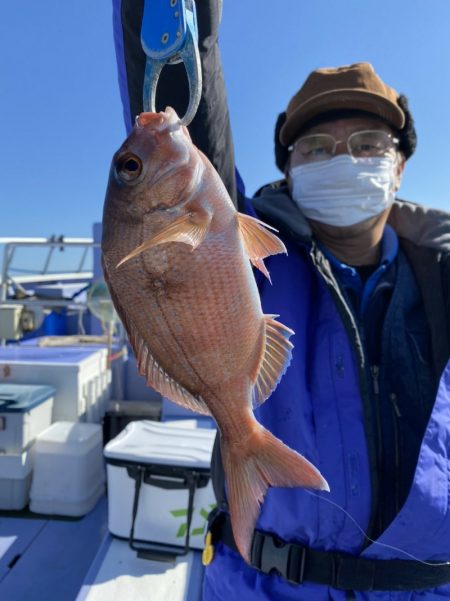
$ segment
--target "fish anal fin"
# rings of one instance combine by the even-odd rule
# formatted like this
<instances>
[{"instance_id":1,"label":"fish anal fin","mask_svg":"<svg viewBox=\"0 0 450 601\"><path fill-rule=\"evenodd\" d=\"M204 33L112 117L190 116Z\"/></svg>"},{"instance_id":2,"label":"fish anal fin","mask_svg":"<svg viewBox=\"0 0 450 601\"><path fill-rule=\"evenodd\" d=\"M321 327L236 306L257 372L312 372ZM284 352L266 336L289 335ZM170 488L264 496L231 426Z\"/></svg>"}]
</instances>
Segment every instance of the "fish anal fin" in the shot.
<instances>
[{"instance_id":1,"label":"fish anal fin","mask_svg":"<svg viewBox=\"0 0 450 601\"><path fill-rule=\"evenodd\" d=\"M287 253L286 248L282 241L274 234L266 229L269 228L275 231L275 229L259 220L247 215L241 213L237 213L239 228L247 255L254 266L257 268L270 280L269 274L264 264L262 259L268 256L281 253Z\"/></svg>"},{"instance_id":2,"label":"fish anal fin","mask_svg":"<svg viewBox=\"0 0 450 601\"><path fill-rule=\"evenodd\" d=\"M192 394L170 377L158 363L150 351L148 346L144 340L139 334L137 329L123 308L114 290L110 287L110 294L117 312L127 332L129 340L136 358L138 370L141 375L145 377L147 384L153 388L165 397L183 407L204 415L210 415L210 411L201 397L197 397ZM106 281L109 281L108 272L103 261L103 267Z\"/></svg>"},{"instance_id":3,"label":"fish anal fin","mask_svg":"<svg viewBox=\"0 0 450 601\"><path fill-rule=\"evenodd\" d=\"M120 261L117 266L118 267L145 251L157 245L172 242L178 242L190 245L194 251L203 241L207 234L212 216L210 212L200 207L191 209L185 214L179 217L165 227L157 234L137 247Z\"/></svg>"},{"instance_id":4,"label":"fish anal fin","mask_svg":"<svg viewBox=\"0 0 450 601\"><path fill-rule=\"evenodd\" d=\"M254 407L258 406L264 402L270 395L276 387L290 364L293 346L289 339L294 333L290 328L275 320L275 316L271 315L264 315L265 329L265 345L263 357L260 366L254 385L253 394L253 403Z\"/></svg>"},{"instance_id":5,"label":"fish anal fin","mask_svg":"<svg viewBox=\"0 0 450 601\"><path fill-rule=\"evenodd\" d=\"M163 396L177 404L194 412L206 415L210 415L210 411L201 397L197 397L192 394L170 376L165 371L156 360L148 348L145 342L136 334L130 336L130 341L136 356L138 369L140 374L145 377L147 384L156 390Z\"/></svg>"}]
</instances>

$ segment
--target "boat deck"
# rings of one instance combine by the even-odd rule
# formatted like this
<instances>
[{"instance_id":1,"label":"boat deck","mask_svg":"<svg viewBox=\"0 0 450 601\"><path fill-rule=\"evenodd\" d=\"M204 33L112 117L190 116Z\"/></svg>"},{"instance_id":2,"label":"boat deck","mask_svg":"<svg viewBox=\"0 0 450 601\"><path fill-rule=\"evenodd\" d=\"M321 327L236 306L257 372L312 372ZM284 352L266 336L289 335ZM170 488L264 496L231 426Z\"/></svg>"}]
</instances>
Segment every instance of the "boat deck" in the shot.
<instances>
[{"instance_id":1,"label":"boat deck","mask_svg":"<svg viewBox=\"0 0 450 601\"><path fill-rule=\"evenodd\" d=\"M200 552L192 551L185 557L179 557L176 562L157 562L138 558L125 541L112 537L107 531L107 500L104 496L91 512L81 519L58 518L33 514L27 510L22 512L0 512L0 600L11 601L129 601L200 601L203 569L201 563Z\"/></svg>"},{"instance_id":2,"label":"boat deck","mask_svg":"<svg viewBox=\"0 0 450 601\"><path fill-rule=\"evenodd\" d=\"M127 542L107 535L75 601L201 601L203 570L201 562L201 553L197 551L191 551L185 556L178 557L176 561L170 562L153 561L146 559L140 559L129 547Z\"/></svg>"},{"instance_id":3,"label":"boat deck","mask_svg":"<svg viewBox=\"0 0 450 601\"><path fill-rule=\"evenodd\" d=\"M107 533L107 502L104 496L91 512L81 519L61 519L24 512L0 512L0 599L14 601L74 601Z\"/></svg>"}]
</instances>

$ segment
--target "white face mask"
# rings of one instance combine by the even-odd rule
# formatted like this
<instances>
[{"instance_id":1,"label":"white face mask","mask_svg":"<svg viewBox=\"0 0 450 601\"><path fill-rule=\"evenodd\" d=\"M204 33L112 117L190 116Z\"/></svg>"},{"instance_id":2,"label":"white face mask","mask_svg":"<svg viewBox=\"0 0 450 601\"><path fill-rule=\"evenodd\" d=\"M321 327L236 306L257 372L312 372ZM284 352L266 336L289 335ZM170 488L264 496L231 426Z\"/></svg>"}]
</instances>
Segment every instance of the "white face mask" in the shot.
<instances>
[{"instance_id":1,"label":"white face mask","mask_svg":"<svg viewBox=\"0 0 450 601\"><path fill-rule=\"evenodd\" d=\"M393 203L398 180L397 171L398 160L394 157L354 158L346 153L326 160L293 167L290 171L292 197L306 217L327 224L337 226L349 226L360 222L379 214Z\"/></svg>"}]
</instances>

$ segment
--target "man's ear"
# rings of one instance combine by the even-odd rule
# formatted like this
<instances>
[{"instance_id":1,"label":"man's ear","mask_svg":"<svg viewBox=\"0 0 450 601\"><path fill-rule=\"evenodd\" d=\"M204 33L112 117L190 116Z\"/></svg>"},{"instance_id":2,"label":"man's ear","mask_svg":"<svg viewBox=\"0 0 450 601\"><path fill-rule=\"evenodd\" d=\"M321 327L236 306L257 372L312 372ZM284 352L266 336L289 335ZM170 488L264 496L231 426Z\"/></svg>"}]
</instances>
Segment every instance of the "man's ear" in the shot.
<instances>
[{"instance_id":1,"label":"man's ear","mask_svg":"<svg viewBox=\"0 0 450 601\"><path fill-rule=\"evenodd\" d=\"M291 154L289 153L286 160L284 167L284 174L287 179L288 175L290 168L291 158Z\"/></svg>"},{"instance_id":2,"label":"man's ear","mask_svg":"<svg viewBox=\"0 0 450 601\"><path fill-rule=\"evenodd\" d=\"M289 151L286 147L282 145L279 139L279 135L280 131L286 120L286 113L282 111L278 116L275 127L274 134L274 139L275 161L276 165L281 172L286 173L286 167L287 159L289 155Z\"/></svg>"},{"instance_id":3,"label":"man's ear","mask_svg":"<svg viewBox=\"0 0 450 601\"><path fill-rule=\"evenodd\" d=\"M291 154L289 152L284 168L284 175L286 180L288 184L289 190L291 190L291 186L292 184L291 179L289 174L291 158Z\"/></svg>"},{"instance_id":4,"label":"man's ear","mask_svg":"<svg viewBox=\"0 0 450 601\"><path fill-rule=\"evenodd\" d=\"M398 158L396 168L396 182L394 188L395 193L398 189L399 189L402 177L403 172L405 167L406 161L404 154L401 152L398 153Z\"/></svg>"}]
</instances>

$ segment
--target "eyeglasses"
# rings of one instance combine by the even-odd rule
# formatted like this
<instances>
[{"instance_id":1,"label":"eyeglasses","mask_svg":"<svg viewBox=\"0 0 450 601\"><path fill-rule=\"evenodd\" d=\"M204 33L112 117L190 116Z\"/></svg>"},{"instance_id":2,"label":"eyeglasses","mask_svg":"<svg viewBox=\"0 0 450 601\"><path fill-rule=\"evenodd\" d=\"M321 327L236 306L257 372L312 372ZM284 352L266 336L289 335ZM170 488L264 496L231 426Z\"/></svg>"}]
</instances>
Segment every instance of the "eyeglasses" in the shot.
<instances>
[{"instance_id":1,"label":"eyeglasses","mask_svg":"<svg viewBox=\"0 0 450 601\"><path fill-rule=\"evenodd\" d=\"M374 157L382 157L391 155L395 153L399 140L383 130L363 130L351 134L346 141L348 152L353 158ZM337 145L345 141L335 139L332 135L326 134L313 134L299 138L294 144L292 148L292 156L296 163L305 163L321 161L331 159L335 154Z\"/></svg>"}]
</instances>

